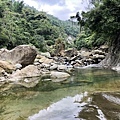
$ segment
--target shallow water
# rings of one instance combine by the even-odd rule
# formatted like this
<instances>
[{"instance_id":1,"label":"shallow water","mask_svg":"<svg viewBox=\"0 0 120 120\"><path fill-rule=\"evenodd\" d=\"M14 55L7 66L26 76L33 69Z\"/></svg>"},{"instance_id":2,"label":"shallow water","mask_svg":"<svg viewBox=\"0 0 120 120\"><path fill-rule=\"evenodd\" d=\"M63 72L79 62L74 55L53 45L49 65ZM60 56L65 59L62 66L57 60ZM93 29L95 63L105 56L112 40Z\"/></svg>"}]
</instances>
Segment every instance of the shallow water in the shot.
<instances>
[{"instance_id":1,"label":"shallow water","mask_svg":"<svg viewBox=\"0 0 120 120\"><path fill-rule=\"evenodd\" d=\"M68 97L64 98L61 100L55 103L54 103L51 105L46 109L41 110L40 112L34 115L29 117L29 120L79 120L79 118L75 118L79 115L78 114L83 108L82 106L86 104L87 103L81 103L81 104L79 103L83 97L86 97L86 93L82 93L84 94L77 95L73 97ZM75 102L76 101L78 102Z\"/></svg>"},{"instance_id":2,"label":"shallow water","mask_svg":"<svg viewBox=\"0 0 120 120\"><path fill-rule=\"evenodd\" d=\"M29 116L29 120L62 120L63 117L63 120L78 120L77 116L78 112L80 112L82 108L81 105L84 103L88 104L88 102L87 101L91 93L104 91L109 92L109 91L120 92L120 75L116 72L109 70L108 70L93 68L89 69L76 69L71 77L65 81L64 81L58 83L54 83L51 81L45 81L43 80L38 83L34 88L26 89L25 87L17 86L19 87L14 87L7 91L3 92L0 93L0 120L27 120ZM80 96L87 91L88 93L87 97L83 97L82 95L83 100L76 100L77 102L77 103L76 104L74 98L76 98L76 95ZM109 98L106 94L102 94L107 98ZM43 116L39 116L42 112ZM99 109L97 111L101 112ZM80 103L82 104L78 103L78 102L82 102ZM68 108L70 107L71 109ZM99 115L98 118L100 117Z\"/></svg>"}]
</instances>

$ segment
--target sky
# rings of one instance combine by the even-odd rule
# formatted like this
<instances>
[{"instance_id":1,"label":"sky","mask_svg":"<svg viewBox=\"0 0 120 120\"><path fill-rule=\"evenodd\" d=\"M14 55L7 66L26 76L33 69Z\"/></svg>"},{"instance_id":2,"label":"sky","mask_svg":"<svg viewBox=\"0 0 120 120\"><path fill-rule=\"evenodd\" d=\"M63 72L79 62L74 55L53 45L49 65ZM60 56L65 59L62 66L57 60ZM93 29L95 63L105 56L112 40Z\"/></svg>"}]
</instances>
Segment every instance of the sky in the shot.
<instances>
[{"instance_id":1,"label":"sky","mask_svg":"<svg viewBox=\"0 0 120 120\"><path fill-rule=\"evenodd\" d=\"M88 3L89 0L23 0L25 4L29 5L30 6L35 8L40 11L43 11L56 17L62 20L67 20L71 17L69 16L75 16L78 11L81 13L81 11L85 11L87 9Z\"/></svg>"}]
</instances>

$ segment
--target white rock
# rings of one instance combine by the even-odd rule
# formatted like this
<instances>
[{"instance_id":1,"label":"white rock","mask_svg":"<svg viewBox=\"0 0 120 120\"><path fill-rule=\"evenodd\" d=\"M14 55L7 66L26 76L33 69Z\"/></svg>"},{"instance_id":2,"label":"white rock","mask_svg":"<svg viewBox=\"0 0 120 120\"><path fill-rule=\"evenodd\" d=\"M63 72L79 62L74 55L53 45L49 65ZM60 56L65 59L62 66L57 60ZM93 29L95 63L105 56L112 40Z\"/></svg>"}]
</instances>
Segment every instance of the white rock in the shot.
<instances>
[{"instance_id":1,"label":"white rock","mask_svg":"<svg viewBox=\"0 0 120 120\"><path fill-rule=\"evenodd\" d=\"M63 72L51 71L51 78L66 78L70 76L68 73Z\"/></svg>"}]
</instances>

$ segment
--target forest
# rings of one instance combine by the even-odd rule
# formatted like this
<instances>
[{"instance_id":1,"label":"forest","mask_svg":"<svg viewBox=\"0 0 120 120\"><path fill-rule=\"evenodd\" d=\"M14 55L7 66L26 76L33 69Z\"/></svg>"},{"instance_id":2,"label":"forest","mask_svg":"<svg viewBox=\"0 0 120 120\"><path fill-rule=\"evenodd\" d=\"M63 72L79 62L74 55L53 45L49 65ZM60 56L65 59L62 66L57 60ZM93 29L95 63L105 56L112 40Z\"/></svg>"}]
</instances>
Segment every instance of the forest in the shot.
<instances>
[{"instance_id":1,"label":"forest","mask_svg":"<svg viewBox=\"0 0 120 120\"><path fill-rule=\"evenodd\" d=\"M80 19L76 22L74 22L70 20L64 21L60 20L57 18L42 11L39 11L32 7L25 5L23 1L0 0L0 48L7 47L5 48L11 49L16 46L23 44L29 44L33 45L43 52L48 51L47 47L54 45L55 43L58 39L64 42L66 46L66 48L73 47L77 48L79 50L83 47L85 47L91 49L95 47L99 47L101 45L105 44L109 45L111 49L109 50L111 55L116 57L119 58L119 56L115 56L115 54L119 55L120 37L120 9L119 0L91 0L90 3L93 7L88 11L86 12L82 11ZM74 42L70 43L68 43L67 39L70 35L72 37ZM81 27L81 31L79 30Z\"/></svg>"},{"instance_id":2,"label":"forest","mask_svg":"<svg viewBox=\"0 0 120 120\"><path fill-rule=\"evenodd\" d=\"M35 8L28 6L26 6L23 1L16 1L4 0L0 0L0 43L0 48L8 46L8 43L12 44L10 48L8 47L8 49L12 49L14 47L18 45L25 44L31 44L38 48L41 51L47 51L46 46L47 45L49 46L54 44L56 39L60 38L65 39L68 37L66 36L71 36L76 37L79 32L79 28L77 25L75 26L74 27L70 21L62 21L57 18L42 11L38 12Z\"/></svg>"}]
</instances>

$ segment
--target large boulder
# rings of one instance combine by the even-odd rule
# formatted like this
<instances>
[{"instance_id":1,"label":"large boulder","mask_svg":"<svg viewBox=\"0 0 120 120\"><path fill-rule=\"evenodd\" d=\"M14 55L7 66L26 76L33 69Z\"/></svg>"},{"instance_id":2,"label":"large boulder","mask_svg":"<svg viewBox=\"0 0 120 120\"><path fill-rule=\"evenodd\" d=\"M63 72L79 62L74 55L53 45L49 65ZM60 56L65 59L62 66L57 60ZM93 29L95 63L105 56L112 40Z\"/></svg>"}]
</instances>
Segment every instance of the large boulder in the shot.
<instances>
[{"instance_id":1,"label":"large boulder","mask_svg":"<svg viewBox=\"0 0 120 120\"><path fill-rule=\"evenodd\" d=\"M96 54L91 57L93 59L104 59L106 57L103 55Z\"/></svg>"},{"instance_id":2,"label":"large boulder","mask_svg":"<svg viewBox=\"0 0 120 120\"><path fill-rule=\"evenodd\" d=\"M35 58L36 58L37 52L35 48L35 47L28 45L20 45L11 50L4 49L0 50L0 59L3 60L8 61L14 64L17 64L18 63L22 65L23 67L33 63Z\"/></svg>"},{"instance_id":3,"label":"large boulder","mask_svg":"<svg viewBox=\"0 0 120 120\"><path fill-rule=\"evenodd\" d=\"M15 84L11 84L13 88L17 86L19 87L20 86L18 85L23 86L28 88L33 87L37 84L38 84L38 83L41 79L41 77L43 74L41 70L40 70L38 66L33 65L29 65L25 67L20 70L19 69L13 72L13 74L9 75L7 79L6 79L9 83L13 83ZM6 80L4 78L0 77L0 81L4 82Z\"/></svg>"},{"instance_id":4,"label":"large boulder","mask_svg":"<svg viewBox=\"0 0 120 120\"><path fill-rule=\"evenodd\" d=\"M5 69L5 72L10 73L14 72L12 71L15 70L15 67L10 63L9 62L0 60L0 69L1 67L4 71Z\"/></svg>"},{"instance_id":5,"label":"large boulder","mask_svg":"<svg viewBox=\"0 0 120 120\"><path fill-rule=\"evenodd\" d=\"M50 67L50 70L56 70L58 67L58 65L54 63L52 63Z\"/></svg>"},{"instance_id":6,"label":"large boulder","mask_svg":"<svg viewBox=\"0 0 120 120\"><path fill-rule=\"evenodd\" d=\"M38 82L40 80L40 76L41 76L40 70L38 70L37 66L31 65L29 65L20 70L15 71L11 76L10 74L7 80L8 81L13 82L15 84L19 84L28 88L30 87L34 87Z\"/></svg>"},{"instance_id":7,"label":"large boulder","mask_svg":"<svg viewBox=\"0 0 120 120\"><path fill-rule=\"evenodd\" d=\"M20 70L15 71L10 77L13 78L19 78L32 77L40 76L41 74L40 75L40 70L38 70L37 66L33 65L29 65L24 68Z\"/></svg>"},{"instance_id":8,"label":"large boulder","mask_svg":"<svg viewBox=\"0 0 120 120\"><path fill-rule=\"evenodd\" d=\"M95 49L97 50L92 50L92 55L96 54L101 55L106 55L106 53L101 50Z\"/></svg>"}]
</instances>

